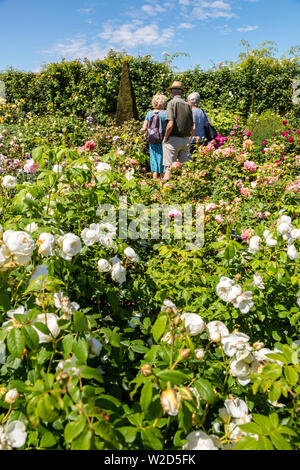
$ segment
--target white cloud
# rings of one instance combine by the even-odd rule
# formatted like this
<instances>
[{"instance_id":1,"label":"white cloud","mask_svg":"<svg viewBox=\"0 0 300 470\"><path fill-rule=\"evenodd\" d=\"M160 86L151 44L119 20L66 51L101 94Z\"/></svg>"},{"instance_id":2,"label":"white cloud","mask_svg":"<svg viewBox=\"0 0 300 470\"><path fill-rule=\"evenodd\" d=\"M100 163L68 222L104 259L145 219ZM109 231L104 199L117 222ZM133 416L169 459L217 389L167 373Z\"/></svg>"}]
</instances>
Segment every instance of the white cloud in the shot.
<instances>
[{"instance_id":1,"label":"white cloud","mask_svg":"<svg viewBox=\"0 0 300 470\"><path fill-rule=\"evenodd\" d=\"M92 8L79 8L81 9L77 9L77 12L88 15L89 14L92 12Z\"/></svg>"},{"instance_id":2,"label":"white cloud","mask_svg":"<svg viewBox=\"0 0 300 470\"><path fill-rule=\"evenodd\" d=\"M150 16L155 16L158 14L160 14L166 11L163 7L157 4L143 4L141 8L142 12L147 14Z\"/></svg>"},{"instance_id":3,"label":"white cloud","mask_svg":"<svg viewBox=\"0 0 300 470\"><path fill-rule=\"evenodd\" d=\"M50 49L46 50L40 51L40 53L52 56L61 57L68 59L72 59L87 58L91 60L103 59L107 55L108 50L103 48L99 43L95 42L89 43L85 37L70 38L63 42L59 42L53 45Z\"/></svg>"},{"instance_id":4,"label":"white cloud","mask_svg":"<svg viewBox=\"0 0 300 470\"><path fill-rule=\"evenodd\" d=\"M228 19L236 17L236 14L232 11L230 3L225 1L221 0L212 1L200 0L195 5L192 11L192 17L196 17L197 19L202 20L221 18L226 18Z\"/></svg>"},{"instance_id":5,"label":"white cloud","mask_svg":"<svg viewBox=\"0 0 300 470\"><path fill-rule=\"evenodd\" d=\"M259 29L259 26L255 25L251 26L252 25L248 25L248 26L237 28L237 31L242 32L246 32L253 31Z\"/></svg>"},{"instance_id":6,"label":"white cloud","mask_svg":"<svg viewBox=\"0 0 300 470\"><path fill-rule=\"evenodd\" d=\"M181 22L178 26L178 28L183 29L191 29L195 27L196 26L190 23L184 22L182 24Z\"/></svg>"},{"instance_id":7,"label":"white cloud","mask_svg":"<svg viewBox=\"0 0 300 470\"><path fill-rule=\"evenodd\" d=\"M165 44L174 37L174 33L173 28L170 27L161 29L158 25L154 23L145 25L140 20L136 20L131 23L124 24L118 27L113 27L108 23L104 25L104 31L97 36L105 40L111 45L120 46L130 49L141 46L161 45Z\"/></svg>"}]
</instances>

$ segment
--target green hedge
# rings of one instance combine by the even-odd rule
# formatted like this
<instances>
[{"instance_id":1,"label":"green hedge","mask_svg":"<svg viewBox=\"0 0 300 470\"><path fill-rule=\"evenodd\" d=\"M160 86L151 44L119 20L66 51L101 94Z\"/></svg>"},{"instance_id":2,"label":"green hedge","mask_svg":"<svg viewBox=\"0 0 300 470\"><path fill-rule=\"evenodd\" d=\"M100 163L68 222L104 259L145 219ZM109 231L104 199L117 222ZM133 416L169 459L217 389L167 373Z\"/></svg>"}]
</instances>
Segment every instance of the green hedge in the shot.
<instances>
[{"instance_id":1,"label":"green hedge","mask_svg":"<svg viewBox=\"0 0 300 470\"><path fill-rule=\"evenodd\" d=\"M184 82L188 92L198 91L202 99L201 106L210 109L224 109L237 112L245 117L254 112L260 114L268 109L282 115L293 110L299 112L299 106L292 105L292 80L299 75L298 62L297 57L278 59L272 55L272 48L262 47L240 54L239 61L206 71L198 67L184 72L175 73L167 62L155 62L150 55L134 57L111 50L104 59L92 62L85 60L64 61L47 65L37 74L10 69L0 73L0 79L5 82L7 99L10 104L24 98L23 113L31 112L40 116L57 112L67 115L75 115L82 118L92 114L99 123L105 122L107 116L113 117L116 112L122 65L125 60L129 62L131 78L135 93L138 112L141 120L151 105L151 97L158 92L164 92L175 78Z\"/></svg>"}]
</instances>

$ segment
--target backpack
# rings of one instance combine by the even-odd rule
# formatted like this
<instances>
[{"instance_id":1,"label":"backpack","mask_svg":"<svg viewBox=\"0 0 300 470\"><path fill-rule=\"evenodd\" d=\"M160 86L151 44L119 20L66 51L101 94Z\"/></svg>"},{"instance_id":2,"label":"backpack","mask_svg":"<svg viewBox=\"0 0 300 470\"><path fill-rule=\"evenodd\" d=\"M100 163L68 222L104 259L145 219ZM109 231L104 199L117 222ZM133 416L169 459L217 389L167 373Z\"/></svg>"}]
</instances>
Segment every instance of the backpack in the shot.
<instances>
[{"instance_id":1,"label":"backpack","mask_svg":"<svg viewBox=\"0 0 300 470\"><path fill-rule=\"evenodd\" d=\"M158 113L152 113L147 131L147 139L149 142L154 144L163 142L162 141L164 136L162 124L161 115L162 111Z\"/></svg>"}]
</instances>

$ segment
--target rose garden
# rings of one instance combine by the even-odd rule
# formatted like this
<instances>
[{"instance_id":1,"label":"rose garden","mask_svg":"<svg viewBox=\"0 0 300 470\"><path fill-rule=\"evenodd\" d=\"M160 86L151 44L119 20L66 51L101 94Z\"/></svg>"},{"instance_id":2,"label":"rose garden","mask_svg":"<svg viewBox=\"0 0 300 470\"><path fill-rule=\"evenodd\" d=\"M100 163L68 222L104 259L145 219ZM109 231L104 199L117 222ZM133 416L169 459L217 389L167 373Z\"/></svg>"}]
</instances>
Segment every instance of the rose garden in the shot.
<instances>
[{"instance_id":1,"label":"rose garden","mask_svg":"<svg viewBox=\"0 0 300 470\"><path fill-rule=\"evenodd\" d=\"M7 93L0 103L0 449L111 450L299 450L300 365L299 200L300 186L300 118L298 101L293 98L292 81L300 75L296 57L276 59L266 46L243 54L238 61L206 72L198 69L175 74L169 63L155 63L150 57L134 58L113 52L101 62L78 61L47 65L39 75L10 70L0 74ZM174 77L183 81L190 92L197 90L219 134L208 146L199 147L195 160L174 169L170 182L161 185L150 177L148 145L139 128L155 92L165 91ZM134 94L132 116L122 116L120 86L123 64L128 62Z\"/></svg>"}]
</instances>

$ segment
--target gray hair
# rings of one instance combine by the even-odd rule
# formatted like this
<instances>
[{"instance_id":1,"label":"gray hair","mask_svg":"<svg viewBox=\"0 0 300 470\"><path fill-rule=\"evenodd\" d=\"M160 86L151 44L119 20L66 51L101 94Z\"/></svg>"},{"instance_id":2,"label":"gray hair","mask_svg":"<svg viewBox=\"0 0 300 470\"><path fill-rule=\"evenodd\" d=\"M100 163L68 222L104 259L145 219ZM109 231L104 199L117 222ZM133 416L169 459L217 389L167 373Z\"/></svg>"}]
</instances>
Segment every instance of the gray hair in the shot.
<instances>
[{"instance_id":1,"label":"gray hair","mask_svg":"<svg viewBox=\"0 0 300 470\"><path fill-rule=\"evenodd\" d=\"M195 92L194 92L190 94L187 99L195 106L197 107L199 105L200 101L200 97L199 93Z\"/></svg>"},{"instance_id":2,"label":"gray hair","mask_svg":"<svg viewBox=\"0 0 300 470\"><path fill-rule=\"evenodd\" d=\"M152 100L152 104L153 108L159 109L163 109L165 106L169 98L162 94L157 94L153 96Z\"/></svg>"}]
</instances>

